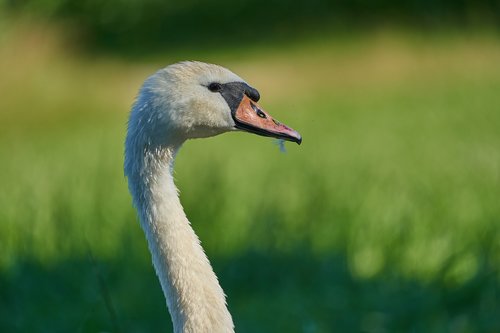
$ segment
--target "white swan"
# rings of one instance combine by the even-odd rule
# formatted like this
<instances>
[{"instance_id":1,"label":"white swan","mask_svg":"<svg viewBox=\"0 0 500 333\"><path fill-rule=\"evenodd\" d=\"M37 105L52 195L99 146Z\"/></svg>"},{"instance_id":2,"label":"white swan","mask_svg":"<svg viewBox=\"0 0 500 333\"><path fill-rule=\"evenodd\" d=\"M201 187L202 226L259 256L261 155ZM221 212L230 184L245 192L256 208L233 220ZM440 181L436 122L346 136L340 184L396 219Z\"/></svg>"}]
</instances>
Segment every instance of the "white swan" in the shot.
<instances>
[{"instance_id":1,"label":"white swan","mask_svg":"<svg viewBox=\"0 0 500 333\"><path fill-rule=\"evenodd\" d=\"M174 332L192 333L209 332L214 333L235 332L232 318L226 306L225 296L198 239L186 217L178 197L172 174L174 161L177 151L187 139L207 137L230 131L239 130L301 143L301 137L298 132L276 121L256 104L259 97L258 91L232 72L219 66L197 62L181 62L159 70L145 81L132 108L125 145L125 172L136 209L152 255L153 264L161 284L174 327Z\"/></svg>"}]
</instances>

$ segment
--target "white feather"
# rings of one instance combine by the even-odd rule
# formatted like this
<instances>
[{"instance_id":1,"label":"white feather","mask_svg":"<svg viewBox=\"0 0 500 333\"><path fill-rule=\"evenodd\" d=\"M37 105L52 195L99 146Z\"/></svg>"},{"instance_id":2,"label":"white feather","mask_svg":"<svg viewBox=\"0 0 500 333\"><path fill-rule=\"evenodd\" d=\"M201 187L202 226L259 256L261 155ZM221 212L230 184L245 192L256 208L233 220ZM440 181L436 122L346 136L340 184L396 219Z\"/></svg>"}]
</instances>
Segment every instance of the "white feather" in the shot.
<instances>
[{"instance_id":1,"label":"white feather","mask_svg":"<svg viewBox=\"0 0 500 333\"><path fill-rule=\"evenodd\" d=\"M175 156L186 139L205 137L233 130L234 124L229 108L221 95L210 92L205 86L214 81L221 83L239 81L244 81L228 70L218 66L195 62L184 62L169 66L159 71L147 79L141 89L130 115L125 146L125 172L136 209L152 255L153 264L161 284L176 333L199 333L206 332L225 333L234 331L233 321L226 305L225 297L211 266L182 208L172 175Z\"/></svg>"}]
</instances>

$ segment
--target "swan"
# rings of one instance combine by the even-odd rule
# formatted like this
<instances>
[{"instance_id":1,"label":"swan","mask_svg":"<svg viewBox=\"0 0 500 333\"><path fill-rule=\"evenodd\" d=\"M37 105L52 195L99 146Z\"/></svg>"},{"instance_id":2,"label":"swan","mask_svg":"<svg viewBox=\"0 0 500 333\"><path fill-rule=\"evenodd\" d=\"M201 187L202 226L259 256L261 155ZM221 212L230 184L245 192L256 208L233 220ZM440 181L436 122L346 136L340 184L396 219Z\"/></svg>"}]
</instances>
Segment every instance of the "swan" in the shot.
<instances>
[{"instance_id":1,"label":"swan","mask_svg":"<svg viewBox=\"0 0 500 333\"><path fill-rule=\"evenodd\" d=\"M225 295L205 253L183 210L173 178L173 168L176 155L183 143L189 139L211 137L225 132L243 131L290 141L300 144L302 139L299 133L274 119L257 104L259 92L234 73L217 65L191 61L172 64L158 71L144 81L130 113L125 144L125 157L124 168L133 202L138 214L141 226L145 234L155 270L161 285L171 317L175 333L234 332L234 325L226 304Z\"/></svg>"}]
</instances>

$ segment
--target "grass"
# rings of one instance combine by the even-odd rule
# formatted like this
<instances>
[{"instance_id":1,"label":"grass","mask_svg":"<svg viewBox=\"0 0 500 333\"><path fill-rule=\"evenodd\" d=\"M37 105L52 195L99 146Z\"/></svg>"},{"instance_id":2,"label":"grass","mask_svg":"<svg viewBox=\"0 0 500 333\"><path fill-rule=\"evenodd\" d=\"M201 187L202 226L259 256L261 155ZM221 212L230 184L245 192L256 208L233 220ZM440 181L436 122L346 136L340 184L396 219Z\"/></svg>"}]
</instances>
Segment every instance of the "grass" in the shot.
<instances>
[{"instance_id":1,"label":"grass","mask_svg":"<svg viewBox=\"0 0 500 333\"><path fill-rule=\"evenodd\" d=\"M263 106L280 120L299 130L304 138L303 146L288 145L285 155L268 139L238 133L186 143L177 160L176 175L185 209L221 279L238 332L499 332L500 198L500 44L496 36L484 34L445 34L430 38L416 34L371 33L348 41L329 37L280 46L236 51L181 52L156 60L131 62L107 57L90 58L70 52L52 28L14 25L0 34L0 162L0 330L7 332L69 332L117 331L102 298L111 297L120 331L128 332L168 331L171 326L141 231L132 208L122 170L123 139L129 107L142 80L154 70L177 59L192 58L225 64L260 89ZM109 295L101 291L98 273L104 278Z\"/></svg>"}]
</instances>

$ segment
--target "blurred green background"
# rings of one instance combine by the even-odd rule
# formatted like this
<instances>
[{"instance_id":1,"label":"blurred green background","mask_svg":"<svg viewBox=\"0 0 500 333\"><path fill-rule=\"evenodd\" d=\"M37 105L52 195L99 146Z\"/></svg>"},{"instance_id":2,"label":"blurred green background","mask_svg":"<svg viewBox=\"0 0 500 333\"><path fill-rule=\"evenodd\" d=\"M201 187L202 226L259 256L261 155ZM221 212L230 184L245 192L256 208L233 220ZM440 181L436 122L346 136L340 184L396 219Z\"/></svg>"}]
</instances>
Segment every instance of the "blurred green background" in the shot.
<instances>
[{"instance_id":1,"label":"blurred green background","mask_svg":"<svg viewBox=\"0 0 500 333\"><path fill-rule=\"evenodd\" d=\"M128 111L143 80L154 71L175 61L191 59L217 63L229 68L260 90L262 106L277 118L300 131L304 138L302 146L288 145L285 154L270 139L239 133L188 142L178 156L175 173L185 209L211 260L223 286L238 332L500 332L500 3L496 1L365 1L231 1L87 0L1 1L0 9L0 332L170 332L171 322L123 176L123 145Z\"/></svg>"}]
</instances>

